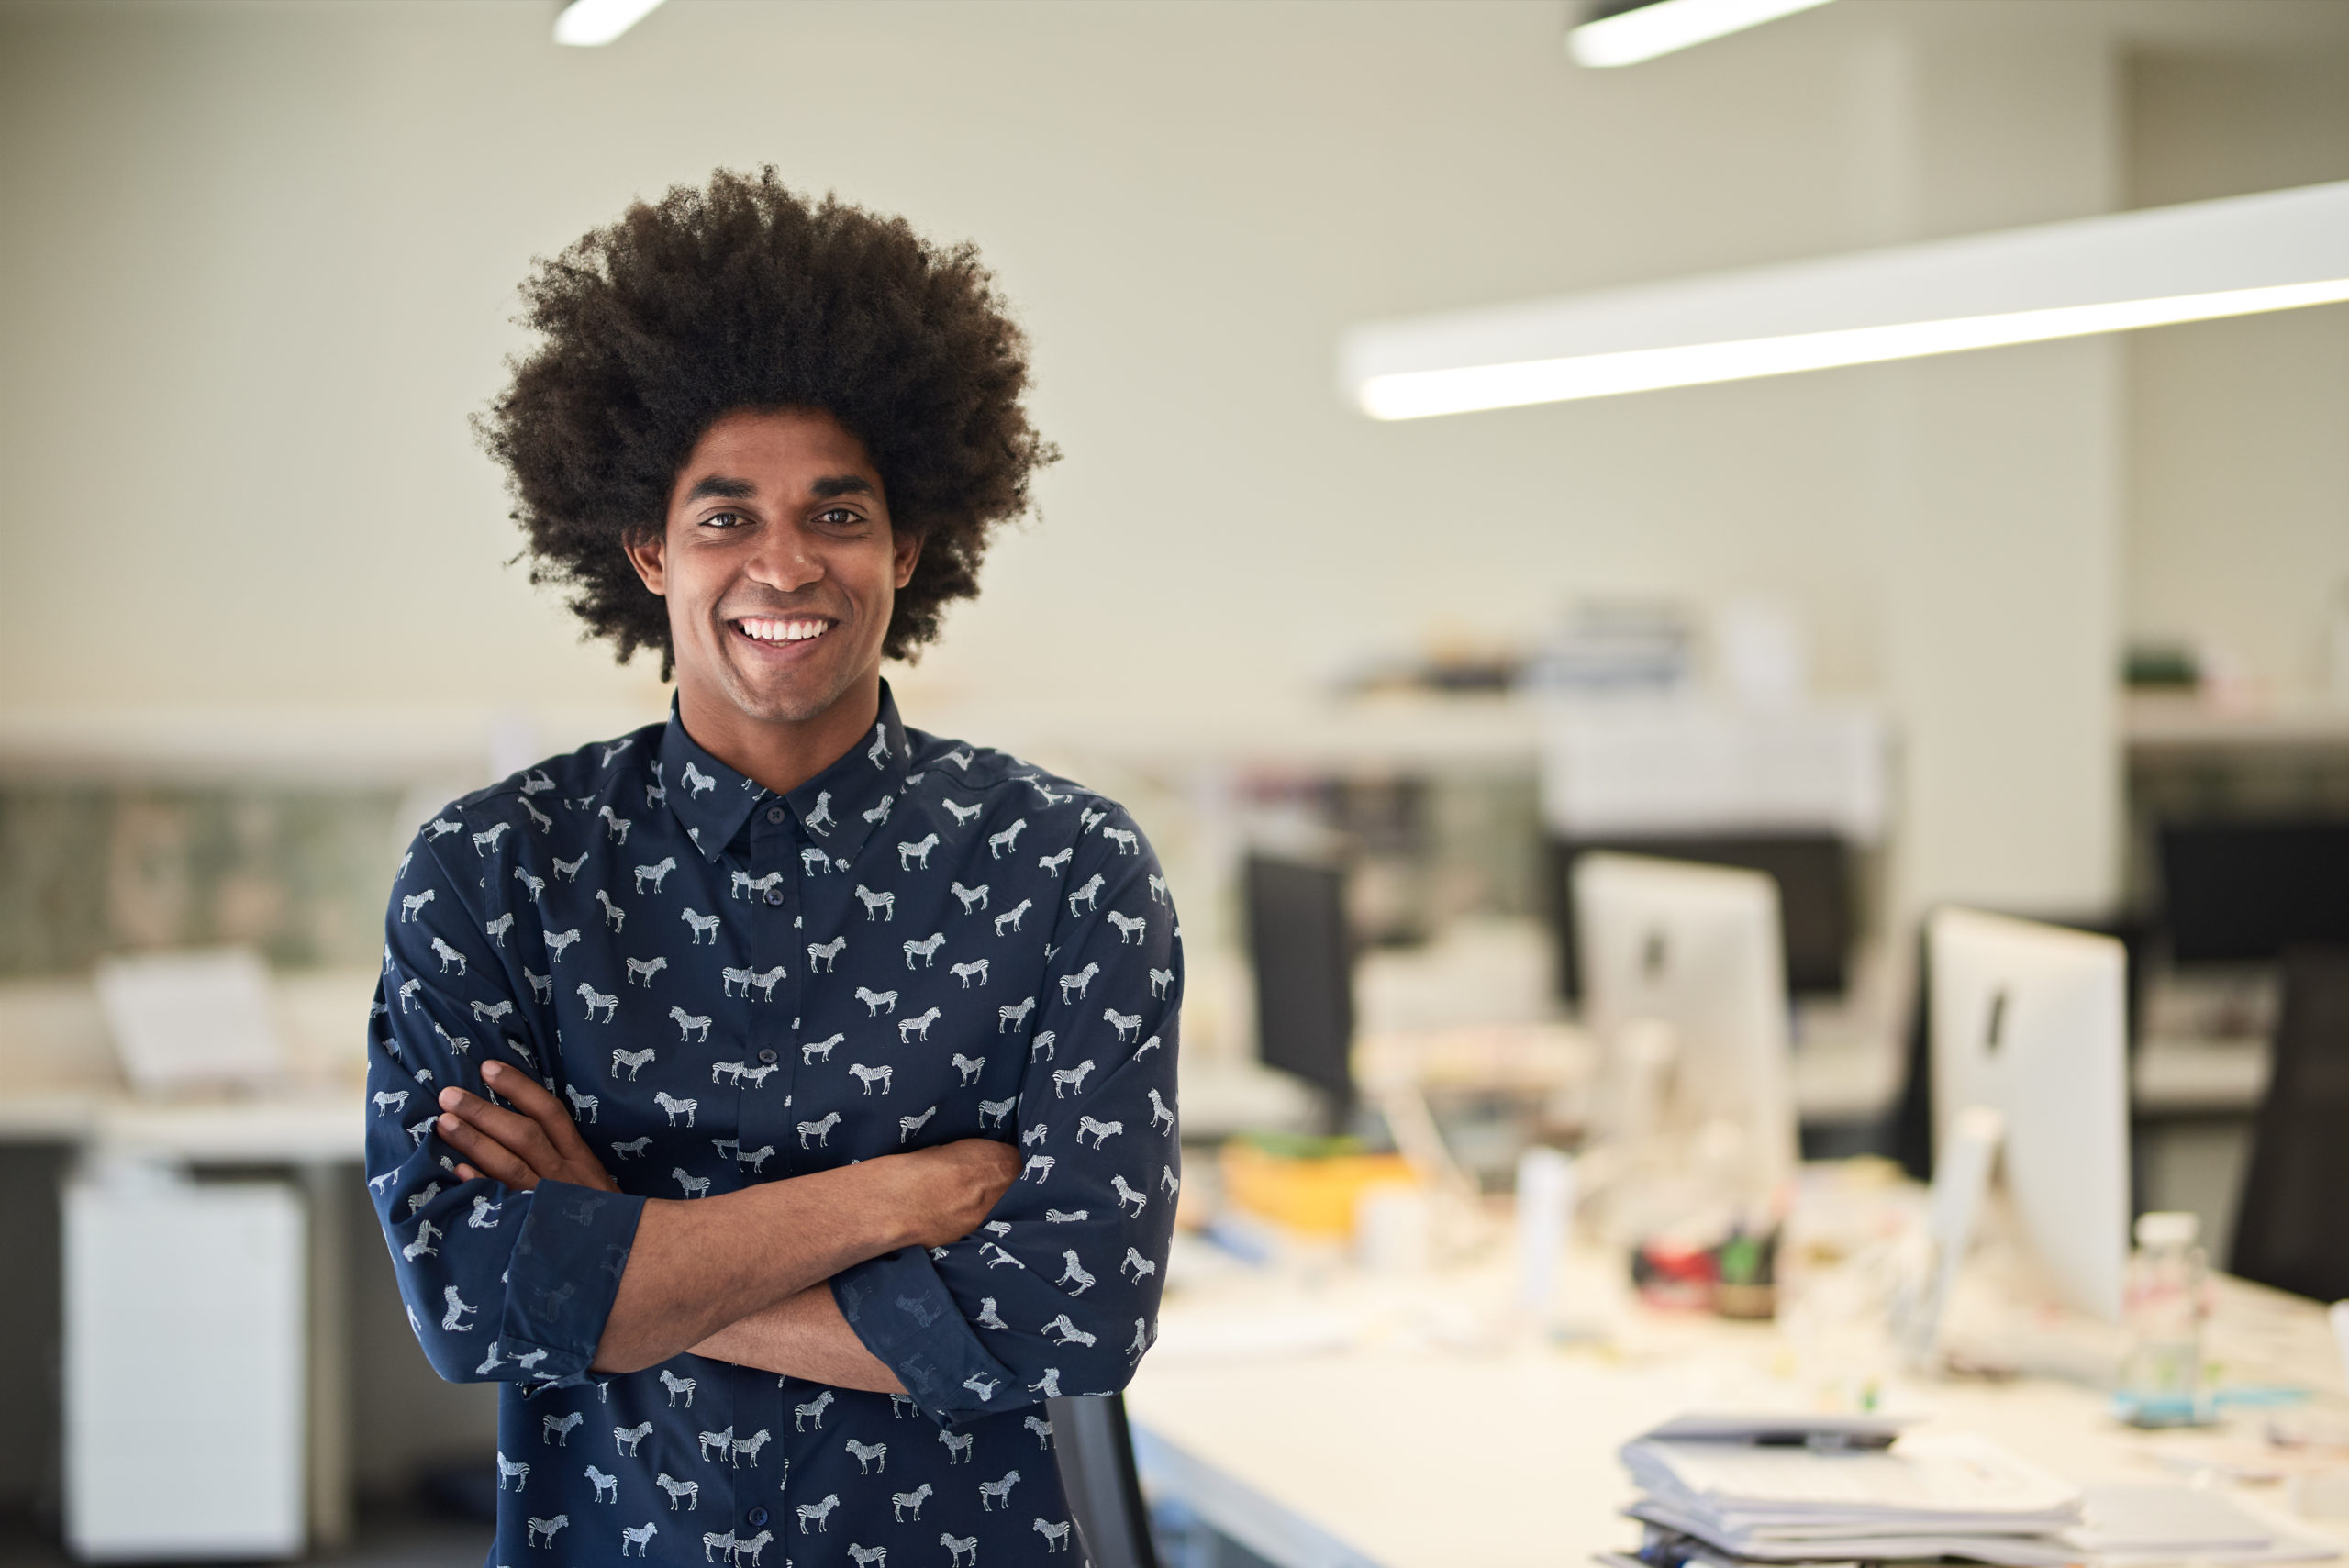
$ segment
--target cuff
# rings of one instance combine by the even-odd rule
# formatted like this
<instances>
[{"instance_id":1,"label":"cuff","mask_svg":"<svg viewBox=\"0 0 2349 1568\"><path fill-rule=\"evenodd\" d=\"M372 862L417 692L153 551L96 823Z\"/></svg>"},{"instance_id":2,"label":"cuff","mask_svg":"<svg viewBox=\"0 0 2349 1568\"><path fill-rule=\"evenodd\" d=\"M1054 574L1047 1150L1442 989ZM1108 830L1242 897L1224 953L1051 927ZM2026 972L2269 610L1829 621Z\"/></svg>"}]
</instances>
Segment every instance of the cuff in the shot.
<instances>
[{"instance_id":1,"label":"cuff","mask_svg":"<svg viewBox=\"0 0 2349 1568\"><path fill-rule=\"evenodd\" d=\"M499 1335L509 1361L544 1355L531 1369L537 1379L560 1384L584 1383L628 1260L645 1198L547 1181L536 1187L510 1256Z\"/></svg>"},{"instance_id":2,"label":"cuff","mask_svg":"<svg viewBox=\"0 0 2349 1568\"><path fill-rule=\"evenodd\" d=\"M1010 1372L985 1351L923 1248L907 1247L847 1268L830 1280L833 1296L846 1321L868 1351L894 1371L922 1411L943 1427L1033 1402Z\"/></svg>"}]
</instances>

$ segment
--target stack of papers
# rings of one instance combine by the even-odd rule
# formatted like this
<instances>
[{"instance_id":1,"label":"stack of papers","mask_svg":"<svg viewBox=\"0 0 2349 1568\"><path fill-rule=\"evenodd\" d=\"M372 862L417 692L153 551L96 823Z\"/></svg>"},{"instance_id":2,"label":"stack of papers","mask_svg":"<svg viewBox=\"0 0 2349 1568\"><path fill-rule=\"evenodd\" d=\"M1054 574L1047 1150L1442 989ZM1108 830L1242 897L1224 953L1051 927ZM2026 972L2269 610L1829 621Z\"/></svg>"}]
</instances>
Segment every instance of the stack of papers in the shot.
<instances>
[{"instance_id":1,"label":"stack of papers","mask_svg":"<svg viewBox=\"0 0 2349 1568\"><path fill-rule=\"evenodd\" d=\"M1642 1495L1626 1512L1648 1526L1647 1542L1638 1556L1602 1559L1629 1568L1744 1568L1757 1564L1856 1564L1949 1558L2013 1568L2141 1568L2184 1560L2245 1564L2319 1561L2338 1555L2334 1547L2282 1530L2220 1494L2171 1485L2076 1488L1983 1439L1959 1434L1902 1436L1846 1423L1758 1422L1742 1438L1734 1420L1685 1418L1625 1446L1620 1456Z\"/></svg>"},{"instance_id":2,"label":"stack of papers","mask_svg":"<svg viewBox=\"0 0 2349 1568\"><path fill-rule=\"evenodd\" d=\"M2185 1560L2240 1564L2300 1562L2327 1560L2339 1556L2337 1546L2279 1529L2221 1493L2173 1485L2088 1487L2084 1524L2065 1533L2067 1540L2107 1568L2131 1568Z\"/></svg>"},{"instance_id":3,"label":"stack of papers","mask_svg":"<svg viewBox=\"0 0 2349 1568\"><path fill-rule=\"evenodd\" d=\"M1693 1537L1724 1554L1751 1562L1779 1562L1961 1557L2012 1568L2062 1568L2081 1555L2058 1534L2082 1521L2081 1492L1978 1438L1910 1436L1890 1448L1842 1450L1716 1440L1636 1440L1620 1456L1643 1495L1629 1512L1663 1531Z\"/></svg>"}]
</instances>

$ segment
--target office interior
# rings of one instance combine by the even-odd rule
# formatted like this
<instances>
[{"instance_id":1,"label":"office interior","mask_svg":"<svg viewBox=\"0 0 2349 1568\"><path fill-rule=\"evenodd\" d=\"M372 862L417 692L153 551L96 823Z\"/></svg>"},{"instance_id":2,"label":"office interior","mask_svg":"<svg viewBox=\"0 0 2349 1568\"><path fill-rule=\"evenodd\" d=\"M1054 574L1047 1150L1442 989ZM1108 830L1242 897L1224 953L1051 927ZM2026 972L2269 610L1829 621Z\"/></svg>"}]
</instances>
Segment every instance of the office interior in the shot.
<instances>
[{"instance_id":1,"label":"office interior","mask_svg":"<svg viewBox=\"0 0 2349 1568\"><path fill-rule=\"evenodd\" d=\"M2320 1549L2349 1543L2349 1384L2319 1304L2349 1294L2327 1067L2349 1041L2349 304L2331 303L1421 418L1370 417L1341 350L1378 324L1719 277L2349 182L2349 6L2333 0L1835 0L1624 66L1578 61L1582 0L662 3L603 46L558 44L556 0L267 5L231 0L0 2L0 465L9 476L0 656L0 1562L247 1559L470 1563L487 1542L494 1390L437 1381L409 1337L357 1164L365 1025L391 875L410 833L446 799L667 710L652 662L617 664L518 564L509 503L467 423L499 386L525 269L641 196L757 166L979 248L1035 347L1034 419L1064 453L932 650L885 671L908 724L1012 750L1125 802L1156 845L1183 917L1183 1230L1167 1282L1165 1336L1124 1401L1156 1559L1177 1565L1557 1561L1639 1547L1619 1447L1680 1410L1764 1404L1820 1417L1900 1407L1998 1438L2069 1482L2194 1480ZM284 1230L283 1440L250 1437L296 1527L273 1552L150 1537L128 1557L75 1521L136 1513L137 1477L74 1473L75 1351L68 1194L106 1181L265 1191ZM111 961L229 949L259 955L281 1058L262 1087L139 1087L97 993ZM1692 1119L1709 1024L1622 999L1664 951L1607 869L1708 866L1754 995L1769 1059L1710 1120ZM1954 981L2011 940L2093 994L1986 1144L1959 1138ZM2174 1431L2127 1418L2133 1222L2183 1213L2213 1276L2201 1382ZM2051 1109L2078 1133L2061 1188L2110 1193L2088 1220L2032 1210ZM1982 1216L1950 1246L1926 1195L1976 1152ZM206 1441L201 1347L150 1419ZM1881 1271L1916 1266L1949 1300L1922 1331ZM1776 1277L1723 1260L1740 1240L1776 1249Z\"/></svg>"}]
</instances>

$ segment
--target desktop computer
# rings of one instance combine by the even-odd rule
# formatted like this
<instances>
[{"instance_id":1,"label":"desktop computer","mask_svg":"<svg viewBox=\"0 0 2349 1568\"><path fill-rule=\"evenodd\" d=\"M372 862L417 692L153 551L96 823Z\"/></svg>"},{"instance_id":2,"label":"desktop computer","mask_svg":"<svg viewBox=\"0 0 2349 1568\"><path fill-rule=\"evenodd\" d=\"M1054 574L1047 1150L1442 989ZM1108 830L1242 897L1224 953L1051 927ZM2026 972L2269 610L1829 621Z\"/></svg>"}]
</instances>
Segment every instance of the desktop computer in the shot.
<instances>
[{"instance_id":1,"label":"desktop computer","mask_svg":"<svg viewBox=\"0 0 2349 1568\"><path fill-rule=\"evenodd\" d=\"M2125 949L2116 939L1965 909L1943 908L1929 917L1926 934L1932 978L1930 1036L1936 1146L1951 1150L1958 1120L1971 1106L1995 1110L2003 1121L2001 1179L2015 1221L2047 1280L2067 1306L2111 1321L2120 1318L2128 1247L2130 1196Z\"/></svg>"},{"instance_id":2,"label":"desktop computer","mask_svg":"<svg viewBox=\"0 0 2349 1568\"><path fill-rule=\"evenodd\" d=\"M2158 847L2165 918L2174 961L2185 964L2272 961L2295 943L2349 943L2349 821L2165 824L2159 831Z\"/></svg>"},{"instance_id":3,"label":"desktop computer","mask_svg":"<svg viewBox=\"0 0 2349 1568\"><path fill-rule=\"evenodd\" d=\"M1765 1197L1793 1172L1798 1157L1790 1066L1789 1022L1776 884L1765 873L1634 856L1591 852L1575 862L1571 885L1586 1023L1599 1041L1610 1077L1652 1071L1665 1079L1654 1131L1687 1138L1726 1123L1742 1133L1749 1191Z\"/></svg>"},{"instance_id":4,"label":"desktop computer","mask_svg":"<svg viewBox=\"0 0 2349 1568\"><path fill-rule=\"evenodd\" d=\"M1344 872L1336 865L1257 853L1246 858L1242 879L1247 936L1254 980L1259 1058L1265 1065L1292 1073L1323 1092L1330 1131L1342 1131L1351 1122L1356 1093L1350 1060L1354 1029L1353 988L1353 944L1346 916Z\"/></svg>"},{"instance_id":5,"label":"desktop computer","mask_svg":"<svg viewBox=\"0 0 2349 1568\"><path fill-rule=\"evenodd\" d=\"M1583 995L1572 884L1575 866L1587 853L1615 853L1760 872L1776 884L1787 990L1797 995L1835 995L1844 991L1855 933L1853 851L1846 840L1831 833L1767 833L1551 838L1547 845L1552 921L1558 947L1558 993L1572 1003Z\"/></svg>"}]
</instances>

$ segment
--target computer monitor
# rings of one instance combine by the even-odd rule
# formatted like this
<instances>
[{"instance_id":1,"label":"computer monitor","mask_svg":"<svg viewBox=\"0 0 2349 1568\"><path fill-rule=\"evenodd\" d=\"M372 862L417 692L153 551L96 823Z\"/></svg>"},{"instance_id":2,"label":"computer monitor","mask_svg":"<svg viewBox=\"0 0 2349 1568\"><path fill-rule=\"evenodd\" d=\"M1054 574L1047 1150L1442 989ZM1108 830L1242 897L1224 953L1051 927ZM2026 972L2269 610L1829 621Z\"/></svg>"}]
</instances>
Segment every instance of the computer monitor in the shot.
<instances>
[{"instance_id":1,"label":"computer monitor","mask_svg":"<svg viewBox=\"0 0 2349 1568\"><path fill-rule=\"evenodd\" d=\"M1611 1059L1647 1024L1669 1028L1673 1051L1664 1118L1666 1129L1686 1133L1723 1118L1745 1133L1749 1173L1765 1195L1794 1170L1798 1155L1790 1068L1789 1013L1780 944L1776 884L1765 873L1642 857L1592 852L1575 862L1571 884L1587 1024Z\"/></svg>"},{"instance_id":2,"label":"computer monitor","mask_svg":"<svg viewBox=\"0 0 2349 1568\"><path fill-rule=\"evenodd\" d=\"M1558 947L1559 994L1573 1002L1581 995L1571 884L1574 863L1589 852L1614 852L1763 872L1776 884L1787 989L1795 994L1829 995L1843 991L1855 927L1851 846L1839 836L1822 832L1553 838L1549 842L1552 906Z\"/></svg>"},{"instance_id":3,"label":"computer monitor","mask_svg":"<svg viewBox=\"0 0 2349 1568\"><path fill-rule=\"evenodd\" d=\"M2349 943L2349 821L2169 824L2160 828L2158 844L2165 915L2175 961L2184 963L2270 961L2296 943Z\"/></svg>"},{"instance_id":4,"label":"computer monitor","mask_svg":"<svg viewBox=\"0 0 2349 1568\"><path fill-rule=\"evenodd\" d=\"M1249 855L1242 869L1247 935L1254 975L1259 1058L1267 1065L1298 1076L1325 1092L1332 1130L1342 1129L1352 1114L1355 1092L1350 1062L1353 1032L1353 946L1346 917L1343 871L1336 866L1260 854Z\"/></svg>"},{"instance_id":5,"label":"computer monitor","mask_svg":"<svg viewBox=\"0 0 2349 1568\"><path fill-rule=\"evenodd\" d=\"M2000 1178L2021 1234L2064 1303L2111 1321L2120 1316L2130 1218L2128 1084L2125 1037L2126 951L2118 940L1968 909L1943 908L1928 917L1927 939L1932 978L1931 1044L1936 1146L1948 1149L1957 1118L1969 1106L1988 1106L2005 1119Z\"/></svg>"}]
</instances>

